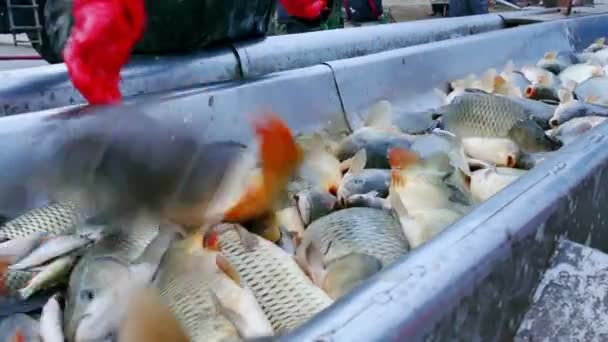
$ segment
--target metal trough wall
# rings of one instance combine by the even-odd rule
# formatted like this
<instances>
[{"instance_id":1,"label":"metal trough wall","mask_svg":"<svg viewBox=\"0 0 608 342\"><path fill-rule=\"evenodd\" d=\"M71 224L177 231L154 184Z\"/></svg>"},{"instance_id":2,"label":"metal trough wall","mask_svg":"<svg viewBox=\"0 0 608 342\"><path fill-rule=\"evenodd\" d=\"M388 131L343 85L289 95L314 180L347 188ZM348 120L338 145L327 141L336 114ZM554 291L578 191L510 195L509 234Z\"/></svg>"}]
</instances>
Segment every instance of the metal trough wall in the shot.
<instances>
[{"instance_id":1,"label":"metal trough wall","mask_svg":"<svg viewBox=\"0 0 608 342\"><path fill-rule=\"evenodd\" d=\"M504 21L498 13L464 18L451 18L349 29L315 32L295 35L270 37L260 41L241 43L213 50L181 56L141 56L130 64L122 73L121 90L126 97L201 86L215 83L259 76L269 73L311 66L330 60L359 56L381 51L500 29L504 27ZM83 99L70 83L65 65L55 65L9 71L0 73L0 116L17 114L83 103ZM533 14L539 11L528 11Z\"/></svg>"},{"instance_id":2,"label":"metal trough wall","mask_svg":"<svg viewBox=\"0 0 608 342\"><path fill-rule=\"evenodd\" d=\"M604 217L603 205L608 197L608 177L605 171L608 166L608 125L602 125L574 144L564 148L553 158L547 161L472 212L429 243L416 250L345 297L283 340L290 341L454 341L487 341L512 339L555 244L557 235L567 234L570 239L608 251L608 224ZM535 62L545 51L581 49L598 37L608 35L608 15L591 17L520 27L328 63L332 67L349 122L355 127L360 120L358 114L379 98L389 99L404 111L424 109L440 103L432 92L433 87L471 72L480 72L490 67L500 67L512 58L516 64Z\"/></svg>"}]
</instances>

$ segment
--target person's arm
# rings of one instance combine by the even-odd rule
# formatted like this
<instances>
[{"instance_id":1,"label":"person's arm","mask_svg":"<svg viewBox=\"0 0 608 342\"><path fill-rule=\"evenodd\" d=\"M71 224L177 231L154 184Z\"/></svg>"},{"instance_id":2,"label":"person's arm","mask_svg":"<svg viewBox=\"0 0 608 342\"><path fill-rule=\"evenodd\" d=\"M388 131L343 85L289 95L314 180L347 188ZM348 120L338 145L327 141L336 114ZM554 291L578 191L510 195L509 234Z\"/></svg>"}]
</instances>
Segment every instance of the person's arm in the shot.
<instances>
[{"instance_id":1,"label":"person's arm","mask_svg":"<svg viewBox=\"0 0 608 342\"><path fill-rule=\"evenodd\" d=\"M143 0L74 0L72 12L74 21L70 37L63 52L63 57L73 84L90 104L108 104L122 101L119 87L121 67L128 62L133 47L143 34L145 25L145 12Z\"/></svg>"},{"instance_id":2,"label":"person's arm","mask_svg":"<svg viewBox=\"0 0 608 342\"><path fill-rule=\"evenodd\" d=\"M321 14L327 7L327 0L279 0L289 15L294 17L311 20L317 19Z\"/></svg>"}]
</instances>

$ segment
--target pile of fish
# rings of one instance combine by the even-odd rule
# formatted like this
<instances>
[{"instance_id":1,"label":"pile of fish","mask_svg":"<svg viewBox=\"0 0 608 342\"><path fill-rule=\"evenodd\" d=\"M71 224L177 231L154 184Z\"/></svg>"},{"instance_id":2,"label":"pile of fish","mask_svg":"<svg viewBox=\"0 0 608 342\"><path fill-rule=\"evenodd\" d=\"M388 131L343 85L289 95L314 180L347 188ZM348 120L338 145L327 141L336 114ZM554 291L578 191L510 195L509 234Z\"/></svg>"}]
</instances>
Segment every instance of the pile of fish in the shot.
<instances>
[{"instance_id":1,"label":"pile of fish","mask_svg":"<svg viewBox=\"0 0 608 342\"><path fill-rule=\"evenodd\" d=\"M342 138L319 132L292 137L297 149L282 148L282 153L303 155L295 167L279 190L260 197L256 191L242 193L243 183L224 187L219 202L234 200L234 192L241 193L240 212L255 212L273 201L272 213L239 216L225 213L223 222L198 230L181 230L144 215L110 224L86 220L80 206L68 201L49 204L9 221L0 227L0 291L4 297L21 299L9 310L14 314L1 323L0 334L8 338L41 337L44 341L161 340L187 341L235 341L282 335L293 330L381 270L424 243L526 173L557 150L605 120L608 115L608 47L601 38L581 53L548 52L534 65L516 66L510 61L501 72L489 69L479 79L473 75L451 82L449 95L440 91L444 105L427 112L429 119L423 130L406 115L396 115L390 102L380 101L369 108L364 125ZM242 164L238 171L259 184L284 177L282 172L268 172L264 163L272 162L260 156ZM32 296L48 295L39 320L21 314L32 310L24 305Z\"/></svg>"}]
</instances>

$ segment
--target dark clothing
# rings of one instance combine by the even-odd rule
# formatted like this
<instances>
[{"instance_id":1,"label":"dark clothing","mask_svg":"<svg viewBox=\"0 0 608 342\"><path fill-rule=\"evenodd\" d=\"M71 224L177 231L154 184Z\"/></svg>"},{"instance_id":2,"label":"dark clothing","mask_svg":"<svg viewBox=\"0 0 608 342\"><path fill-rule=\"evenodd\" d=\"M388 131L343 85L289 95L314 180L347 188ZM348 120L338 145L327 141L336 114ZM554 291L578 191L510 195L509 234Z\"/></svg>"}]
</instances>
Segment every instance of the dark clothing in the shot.
<instances>
[{"instance_id":1,"label":"dark clothing","mask_svg":"<svg viewBox=\"0 0 608 342\"><path fill-rule=\"evenodd\" d=\"M454 17L489 13L487 0L450 0L449 9L449 17Z\"/></svg>"}]
</instances>

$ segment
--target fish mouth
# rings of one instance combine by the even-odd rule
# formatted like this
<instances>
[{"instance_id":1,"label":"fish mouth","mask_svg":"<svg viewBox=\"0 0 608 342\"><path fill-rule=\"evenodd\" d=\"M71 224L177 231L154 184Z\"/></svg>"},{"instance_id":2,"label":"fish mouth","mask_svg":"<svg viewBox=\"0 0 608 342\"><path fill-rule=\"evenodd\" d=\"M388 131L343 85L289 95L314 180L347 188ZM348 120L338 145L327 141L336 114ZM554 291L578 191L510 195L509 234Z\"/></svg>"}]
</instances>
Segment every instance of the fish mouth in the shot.
<instances>
[{"instance_id":1,"label":"fish mouth","mask_svg":"<svg viewBox=\"0 0 608 342\"><path fill-rule=\"evenodd\" d=\"M293 195L292 197L296 204L296 208L299 215L305 227L309 224L311 219L311 210L312 210L309 196L302 194L298 193Z\"/></svg>"},{"instance_id":2,"label":"fish mouth","mask_svg":"<svg viewBox=\"0 0 608 342\"><path fill-rule=\"evenodd\" d=\"M89 338L85 335L90 332L82 330L82 323L85 319L93 317L91 313L88 313L81 316L78 320L71 340L69 341L88 342L106 342L117 341L117 334L112 331L101 337Z\"/></svg>"}]
</instances>

